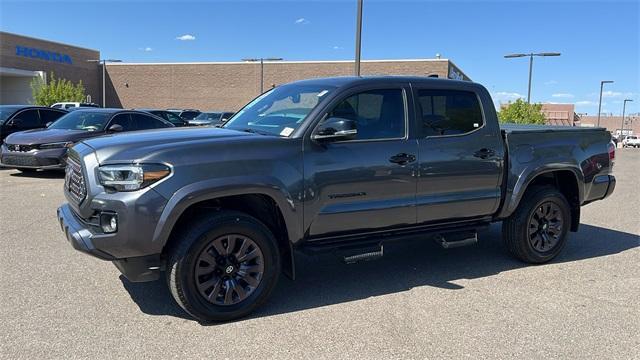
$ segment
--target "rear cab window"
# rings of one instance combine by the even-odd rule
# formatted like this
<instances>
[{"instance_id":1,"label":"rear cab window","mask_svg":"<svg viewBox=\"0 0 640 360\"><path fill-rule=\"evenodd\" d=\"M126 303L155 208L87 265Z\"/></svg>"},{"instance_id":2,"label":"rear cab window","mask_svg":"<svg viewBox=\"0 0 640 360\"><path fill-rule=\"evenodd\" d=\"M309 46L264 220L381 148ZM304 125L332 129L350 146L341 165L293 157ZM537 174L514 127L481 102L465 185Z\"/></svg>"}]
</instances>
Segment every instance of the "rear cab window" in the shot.
<instances>
[{"instance_id":1,"label":"rear cab window","mask_svg":"<svg viewBox=\"0 0 640 360\"><path fill-rule=\"evenodd\" d=\"M470 91L452 90L422 89L418 89L416 102L418 106L417 118L418 124L418 128L422 137L435 136L462 135L470 133L484 126L484 119L479 99L476 93Z\"/></svg>"}]
</instances>

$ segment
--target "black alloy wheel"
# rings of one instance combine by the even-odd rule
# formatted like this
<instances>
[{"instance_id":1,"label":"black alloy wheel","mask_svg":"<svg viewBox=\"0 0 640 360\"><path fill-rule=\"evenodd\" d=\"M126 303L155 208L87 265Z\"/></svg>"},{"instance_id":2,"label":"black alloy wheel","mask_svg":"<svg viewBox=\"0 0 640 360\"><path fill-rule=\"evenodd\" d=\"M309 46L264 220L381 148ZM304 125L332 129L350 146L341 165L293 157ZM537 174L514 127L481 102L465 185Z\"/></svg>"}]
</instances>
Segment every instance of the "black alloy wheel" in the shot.
<instances>
[{"instance_id":1,"label":"black alloy wheel","mask_svg":"<svg viewBox=\"0 0 640 360\"><path fill-rule=\"evenodd\" d=\"M200 294L208 301L214 304L227 306L236 304L244 300L252 294L259 285L262 279L264 271L264 261L262 251L253 240L246 236L235 234L229 234L216 238L201 252L196 261L196 267L194 272L196 285Z\"/></svg>"},{"instance_id":2,"label":"black alloy wheel","mask_svg":"<svg viewBox=\"0 0 640 360\"><path fill-rule=\"evenodd\" d=\"M536 211L531 214L528 227L529 241L532 247L541 253L551 250L558 244L563 233L564 220L560 207L553 202L548 201L541 204Z\"/></svg>"}]
</instances>

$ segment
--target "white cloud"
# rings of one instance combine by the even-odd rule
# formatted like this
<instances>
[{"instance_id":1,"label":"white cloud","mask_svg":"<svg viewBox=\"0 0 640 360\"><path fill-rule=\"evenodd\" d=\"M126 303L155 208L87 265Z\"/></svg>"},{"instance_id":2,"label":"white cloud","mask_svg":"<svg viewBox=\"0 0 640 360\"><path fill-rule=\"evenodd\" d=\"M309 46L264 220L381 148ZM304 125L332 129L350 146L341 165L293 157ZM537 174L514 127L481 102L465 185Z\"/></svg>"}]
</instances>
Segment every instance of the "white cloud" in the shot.
<instances>
[{"instance_id":1,"label":"white cloud","mask_svg":"<svg viewBox=\"0 0 640 360\"><path fill-rule=\"evenodd\" d=\"M514 92L507 92L501 91L503 92L498 92L494 93L494 99L501 100L514 100L520 98L524 98L524 95Z\"/></svg>"},{"instance_id":2,"label":"white cloud","mask_svg":"<svg viewBox=\"0 0 640 360\"><path fill-rule=\"evenodd\" d=\"M293 23L300 25L305 25L310 23L310 21L305 18L299 18Z\"/></svg>"},{"instance_id":3,"label":"white cloud","mask_svg":"<svg viewBox=\"0 0 640 360\"><path fill-rule=\"evenodd\" d=\"M559 83L555 80L550 80L548 81L547 81L543 84L548 85L554 85Z\"/></svg>"},{"instance_id":4,"label":"white cloud","mask_svg":"<svg viewBox=\"0 0 640 360\"><path fill-rule=\"evenodd\" d=\"M140 48L138 49L145 52L149 52L153 51L153 48L149 47L143 47L145 48Z\"/></svg>"},{"instance_id":5,"label":"white cloud","mask_svg":"<svg viewBox=\"0 0 640 360\"><path fill-rule=\"evenodd\" d=\"M184 41L192 41L196 39L197 38L193 35L189 34L186 34L176 37L177 40Z\"/></svg>"},{"instance_id":6,"label":"white cloud","mask_svg":"<svg viewBox=\"0 0 640 360\"><path fill-rule=\"evenodd\" d=\"M341 50L345 48L341 46L336 46L338 45L332 47L333 50Z\"/></svg>"},{"instance_id":7,"label":"white cloud","mask_svg":"<svg viewBox=\"0 0 640 360\"><path fill-rule=\"evenodd\" d=\"M584 100L582 101L578 101L574 104L579 105L583 105L581 106L587 105L591 106L596 105L598 105L598 102L588 100ZM603 103L604 106L607 103Z\"/></svg>"},{"instance_id":8,"label":"white cloud","mask_svg":"<svg viewBox=\"0 0 640 360\"><path fill-rule=\"evenodd\" d=\"M551 95L553 96L551 97L560 98L574 98L574 95L569 93L556 93Z\"/></svg>"}]
</instances>

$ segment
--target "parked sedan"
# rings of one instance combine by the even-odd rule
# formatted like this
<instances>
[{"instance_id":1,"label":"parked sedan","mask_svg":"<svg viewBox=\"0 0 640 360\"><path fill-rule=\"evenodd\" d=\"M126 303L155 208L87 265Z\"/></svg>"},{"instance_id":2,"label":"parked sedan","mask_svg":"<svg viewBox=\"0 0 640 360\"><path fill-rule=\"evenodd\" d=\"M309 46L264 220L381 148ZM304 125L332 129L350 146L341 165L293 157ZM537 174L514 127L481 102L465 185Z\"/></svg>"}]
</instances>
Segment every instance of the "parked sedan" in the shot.
<instances>
[{"instance_id":1,"label":"parked sedan","mask_svg":"<svg viewBox=\"0 0 640 360\"><path fill-rule=\"evenodd\" d=\"M172 123L174 126L179 127L187 126L188 122L172 111L167 110L155 109L136 109L138 110L147 112L162 118Z\"/></svg>"},{"instance_id":2,"label":"parked sedan","mask_svg":"<svg viewBox=\"0 0 640 360\"><path fill-rule=\"evenodd\" d=\"M220 125L227 121L235 113L227 112L202 112L197 116L193 119L187 121L190 126L211 126Z\"/></svg>"},{"instance_id":3,"label":"parked sedan","mask_svg":"<svg viewBox=\"0 0 640 360\"><path fill-rule=\"evenodd\" d=\"M0 161L4 166L16 168L22 171L31 171L39 169L64 169L66 165L66 158L67 150L77 142L89 138L127 131L141 130L174 127L170 122L145 112L119 109L84 108L70 112L46 128L26 131L15 133L7 137L0 150Z\"/></svg>"},{"instance_id":4,"label":"parked sedan","mask_svg":"<svg viewBox=\"0 0 640 360\"><path fill-rule=\"evenodd\" d=\"M185 120L189 120L193 119L201 113L201 111L196 109L168 109L166 110L176 114L180 117Z\"/></svg>"},{"instance_id":5,"label":"parked sedan","mask_svg":"<svg viewBox=\"0 0 640 360\"><path fill-rule=\"evenodd\" d=\"M17 132L22 131L46 127L46 123L54 122L67 113L67 110L54 109L46 107L33 106L29 105L0 105L0 143L10 134Z\"/></svg>"}]
</instances>

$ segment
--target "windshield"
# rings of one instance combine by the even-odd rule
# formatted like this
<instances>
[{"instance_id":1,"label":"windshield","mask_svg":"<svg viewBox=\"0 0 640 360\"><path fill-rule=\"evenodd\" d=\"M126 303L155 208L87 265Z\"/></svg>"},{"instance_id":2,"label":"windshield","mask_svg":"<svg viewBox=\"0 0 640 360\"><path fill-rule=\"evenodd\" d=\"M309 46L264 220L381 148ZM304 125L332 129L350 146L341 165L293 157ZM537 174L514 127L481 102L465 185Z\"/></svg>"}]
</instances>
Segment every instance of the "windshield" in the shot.
<instances>
[{"instance_id":1,"label":"windshield","mask_svg":"<svg viewBox=\"0 0 640 360\"><path fill-rule=\"evenodd\" d=\"M208 120L212 121L219 120L221 117L221 113L201 113L193 119L198 120Z\"/></svg>"},{"instance_id":2,"label":"windshield","mask_svg":"<svg viewBox=\"0 0 640 360\"><path fill-rule=\"evenodd\" d=\"M306 117L327 94L336 87L324 85L302 85L292 84L277 87L263 94L247 105L230 119L223 127L225 128L288 137L302 124Z\"/></svg>"},{"instance_id":3,"label":"windshield","mask_svg":"<svg viewBox=\"0 0 640 360\"><path fill-rule=\"evenodd\" d=\"M112 114L110 113L76 110L65 115L48 127L51 129L84 130L85 131L98 131L103 130L107 122Z\"/></svg>"}]
</instances>

